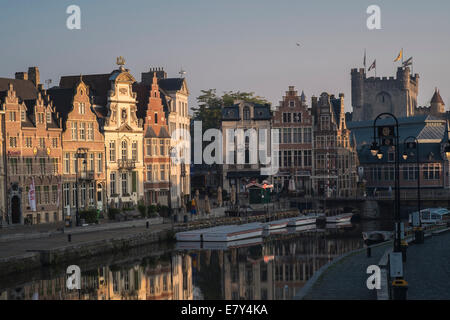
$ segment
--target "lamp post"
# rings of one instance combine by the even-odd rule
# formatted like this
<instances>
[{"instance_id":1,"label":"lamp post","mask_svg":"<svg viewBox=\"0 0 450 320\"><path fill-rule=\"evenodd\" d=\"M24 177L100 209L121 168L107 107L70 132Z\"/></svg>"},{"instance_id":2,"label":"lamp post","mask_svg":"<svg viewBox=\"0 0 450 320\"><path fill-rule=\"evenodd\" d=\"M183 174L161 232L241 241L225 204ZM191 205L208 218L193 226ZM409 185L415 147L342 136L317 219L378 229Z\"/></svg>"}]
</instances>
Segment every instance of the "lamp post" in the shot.
<instances>
[{"instance_id":1,"label":"lamp post","mask_svg":"<svg viewBox=\"0 0 450 320\"><path fill-rule=\"evenodd\" d=\"M418 200L417 204L418 208L419 224L418 226L414 226L415 238L415 243L423 243L424 239L424 235L421 222L421 213L420 215L421 208L421 204L420 173L420 155L419 142L417 138L413 136L408 136L410 137L405 138L404 143L405 150L402 156L404 160L407 160L409 156L408 154L408 150L416 150L416 155L415 153L416 158L417 172L417 200ZM409 142L408 140L414 140Z\"/></svg>"},{"instance_id":2,"label":"lamp post","mask_svg":"<svg viewBox=\"0 0 450 320\"><path fill-rule=\"evenodd\" d=\"M169 184L168 201L169 215L171 218L172 214L172 197L171 193L172 187L171 175L171 171L172 157L174 156L174 152L176 148L172 146L172 147L169 148Z\"/></svg>"},{"instance_id":3,"label":"lamp post","mask_svg":"<svg viewBox=\"0 0 450 320\"><path fill-rule=\"evenodd\" d=\"M76 175L76 226L80 226L79 207L79 183L78 179L79 171L78 165L79 159L84 159L82 164L86 164L86 157L88 150L87 148L78 148L75 154L76 162L76 169L75 167Z\"/></svg>"},{"instance_id":4,"label":"lamp post","mask_svg":"<svg viewBox=\"0 0 450 320\"><path fill-rule=\"evenodd\" d=\"M398 120L392 113L380 113L375 119L373 123L373 142L370 150L372 155L377 157L378 159L382 159L383 153L380 146L395 146L395 215L394 213L395 225L394 252L402 252L401 248L400 203L400 195L399 152L399 129ZM391 118L395 121L395 125L387 125L376 127L376 122L383 116L387 116ZM377 141L377 129L378 128L378 144Z\"/></svg>"}]
</instances>

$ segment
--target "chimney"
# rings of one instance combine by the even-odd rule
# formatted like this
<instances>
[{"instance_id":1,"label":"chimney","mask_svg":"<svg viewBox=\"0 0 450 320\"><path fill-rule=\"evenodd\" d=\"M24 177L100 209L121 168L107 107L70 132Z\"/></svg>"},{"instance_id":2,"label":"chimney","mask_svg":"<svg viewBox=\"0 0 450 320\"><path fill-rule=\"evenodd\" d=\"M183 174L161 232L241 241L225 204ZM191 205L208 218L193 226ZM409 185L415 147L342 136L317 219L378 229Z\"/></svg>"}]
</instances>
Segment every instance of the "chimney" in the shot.
<instances>
[{"instance_id":1,"label":"chimney","mask_svg":"<svg viewBox=\"0 0 450 320\"><path fill-rule=\"evenodd\" d=\"M29 80L33 82L37 88L40 83L40 75L38 67L29 67L28 72L28 76Z\"/></svg>"},{"instance_id":2,"label":"chimney","mask_svg":"<svg viewBox=\"0 0 450 320\"><path fill-rule=\"evenodd\" d=\"M150 68L150 71L145 73L141 73L141 79L142 83L147 84L149 85L153 83L153 78L155 73L158 79L163 79L167 78L167 73L161 67L159 68Z\"/></svg>"},{"instance_id":3,"label":"chimney","mask_svg":"<svg viewBox=\"0 0 450 320\"><path fill-rule=\"evenodd\" d=\"M16 72L15 75L15 79L24 80L28 80L28 73L26 72Z\"/></svg>"}]
</instances>

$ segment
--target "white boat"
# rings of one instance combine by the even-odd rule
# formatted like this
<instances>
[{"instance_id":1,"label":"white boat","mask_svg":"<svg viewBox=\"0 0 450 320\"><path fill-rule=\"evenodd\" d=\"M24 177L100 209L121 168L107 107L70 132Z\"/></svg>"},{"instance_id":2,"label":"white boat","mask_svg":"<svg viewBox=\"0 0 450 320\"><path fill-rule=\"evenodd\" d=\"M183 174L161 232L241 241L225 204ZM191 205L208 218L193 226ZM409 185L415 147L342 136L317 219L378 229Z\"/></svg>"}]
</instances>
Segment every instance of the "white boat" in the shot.
<instances>
[{"instance_id":1,"label":"white boat","mask_svg":"<svg viewBox=\"0 0 450 320\"><path fill-rule=\"evenodd\" d=\"M350 222L353 215L353 213L345 213L337 215L333 216L330 216L326 217L326 223L337 223Z\"/></svg>"},{"instance_id":2,"label":"white boat","mask_svg":"<svg viewBox=\"0 0 450 320\"><path fill-rule=\"evenodd\" d=\"M197 241L191 242L187 242L181 241L176 243L176 249L179 250L226 250L232 248L237 248L263 244L263 240L260 236L259 238L251 238L234 241L220 242L204 242L204 243Z\"/></svg>"},{"instance_id":3,"label":"white boat","mask_svg":"<svg viewBox=\"0 0 450 320\"><path fill-rule=\"evenodd\" d=\"M449 219L450 219L450 212L448 209L444 208L425 208L427 209L422 209L420 212L420 217L421 223L426 224L437 224ZM412 216L415 212L409 215L409 223L412 224Z\"/></svg>"},{"instance_id":4,"label":"white boat","mask_svg":"<svg viewBox=\"0 0 450 320\"><path fill-rule=\"evenodd\" d=\"M208 232L212 232L229 227L230 226L217 226L215 227L193 230L181 232L176 233L176 240L179 241L202 241L202 235Z\"/></svg>"},{"instance_id":5,"label":"white boat","mask_svg":"<svg viewBox=\"0 0 450 320\"><path fill-rule=\"evenodd\" d=\"M314 215L305 215L293 218L292 218L289 220L288 225L289 226L295 227L304 225L315 224L318 216Z\"/></svg>"},{"instance_id":6,"label":"white boat","mask_svg":"<svg viewBox=\"0 0 450 320\"><path fill-rule=\"evenodd\" d=\"M291 233L297 233L309 231L317 229L316 228L316 224L314 223L315 224L311 224L296 226L288 226L288 232Z\"/></svg>"},{"instance_id":7,"label":"white boat","mask_svg":"<svg viewBox=\"0 0 450 320\"><path fill-rule=\"evenodd\" d=\"M265 223L264 224L264 229L267 230L272 230L279 229L287 227L287 226L291 219L282 219L280 220L273 221Z\"/></svg>"},{"instance_id":8,"label":"white boat","mask_svg":"<svg viewBox=\"0 0 450 320\"><path fill-rule=\"evenodd\" d=\"M387 241L393 239L393 234L395 234L391 231L370 231L366 232L362 232L363 239L367 244L368 242L375 243Z\"/></svg>"},{"instance_id":9,"label":"white boat","mask_svg":"<svg viewBox=\"0 0 450 320\"><path fill-rule=\"evenodd\" d=\"M206 232L202 234L202 240L206 242L207 241L219 242L224 241L233 241L256 237L261 237L263 232L264 226L260 223L248 223L250 224L236 225L230 225L225 228L215 230Z\"/></svg>"}]
</instances>

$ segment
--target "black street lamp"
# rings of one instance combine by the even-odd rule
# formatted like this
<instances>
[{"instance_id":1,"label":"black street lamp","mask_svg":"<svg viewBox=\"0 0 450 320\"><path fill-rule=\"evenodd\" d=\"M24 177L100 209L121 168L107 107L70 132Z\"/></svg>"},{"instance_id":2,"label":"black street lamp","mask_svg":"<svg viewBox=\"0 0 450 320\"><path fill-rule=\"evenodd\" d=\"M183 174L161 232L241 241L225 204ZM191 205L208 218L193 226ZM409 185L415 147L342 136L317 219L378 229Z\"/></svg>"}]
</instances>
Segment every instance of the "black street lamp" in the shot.
<instances>
[{"instance_id":1,"label":"black street lamp","mask_svg":"<svg viewBox=\"0 0 450 320\"><path fill-rule=\"evenodd\" d=\"M392 113L380 113L375 119L373 124L374 140L370 150L372 155L380 159L384 156L380 146L387 146L385 147L395 146L395 215L394 213L395 225L394 252L402 252L401 241L400 197L400 175L399 164L400 160L399 155L399 127L398 120ZM390 117L395 121L395 125L390 125L376 126L377 120L384 116ZM377 141L377 136L378 138L378 144Z\"/></svg>"},{"instance_id":2,"label":"black street lamp","mask_svg":"<svg viewBox=\"0 0 450 320\"><path fill-rule=\"evenodd\" d=\"M86 161L88 149L86 148L78 148L75 154L76 162L76 169L75 167L76 173L76 226L80 226L79 205L79 183L78 179L79 171L78 165L79 159L84 159L82 164L86 165Z\"/></svg>"},{"instance_id":3,"label":"black street lamp","mask_svg":"<svg viewBox=\"0 0 450 320\"><path fill-rule=\"evenodd\" d=\"M419 142L417 138L413 136L408 136L410 137L405 138L404 142L405 150L403 154L403 160L407 160L409 156L408 154L408 150L416 150L415 157L416 155L417 175L417 197L418 203L417 201L419 220L419 225L414 227L415 237L415 243L423 243L424 239L424 234L421 222L421 197L420 174L420 155ZM408 141L409 140L415 140L413 141Z\"/></svg>"}]
</instances>

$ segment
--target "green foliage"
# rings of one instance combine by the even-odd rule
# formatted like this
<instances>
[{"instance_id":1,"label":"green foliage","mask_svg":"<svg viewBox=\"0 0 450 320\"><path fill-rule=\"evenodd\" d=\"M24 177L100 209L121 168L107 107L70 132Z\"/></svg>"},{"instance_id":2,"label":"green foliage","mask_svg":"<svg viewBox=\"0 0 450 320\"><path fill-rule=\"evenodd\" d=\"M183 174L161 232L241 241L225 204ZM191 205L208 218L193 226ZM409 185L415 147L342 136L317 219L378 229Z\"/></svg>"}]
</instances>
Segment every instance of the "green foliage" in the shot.
<instances>
[{"instance_id":1,"label":"green foliage","mask_svg":"<svg viewBox=\"0 0 450 320\"><path fill-rule=\"evenodd\" d=\"M86 223L96 223L98 220L98 214L96 209L91 209L87 210L81 211L79 213L81 219L84 219Z\"/></svg>"},{"instance_id":2,"label":"green foliage","mask_svg":"<svg viewBox=\"0 0 450 320\"><path fill-rule=\"evenodd\" d=\"M168 206L158 204L157 207L157 211L161 217L169 217L169 210Z\"/></svg>"},{"instance_id":3,"label":"green foliage","mask_svg":"<svg viewBox=\"0 0 450 320\"><path fill-rule=\"evenodd\" d=\"M221 122L221 108L224 106L232 106L235 100L241 100L252 103L259 104L265 104L269 103L266 99L259 96L255 96L253 92L239 92L241 91L234 92L232 91L224 92L222 96L218 96L215 89L211 89L207 90L201 90L202 94L197 97L197 101L198 107L193 107L194 115L193 119L202 121L203 134L207 129L214 128L220 128Z\"/></svg>"},{"instance_id":4,"label":"green foliage","mask_svg":"<svg viewBox=\"0 0 450 320\"><path fill-rule=\"evenodd\" d=\"M146 217L147 212L145 211L147 211L147 207L145 205L141 204L139 204L138 207L138 209L141 215L141 217Z\"/></svg>"}]
</instances>

